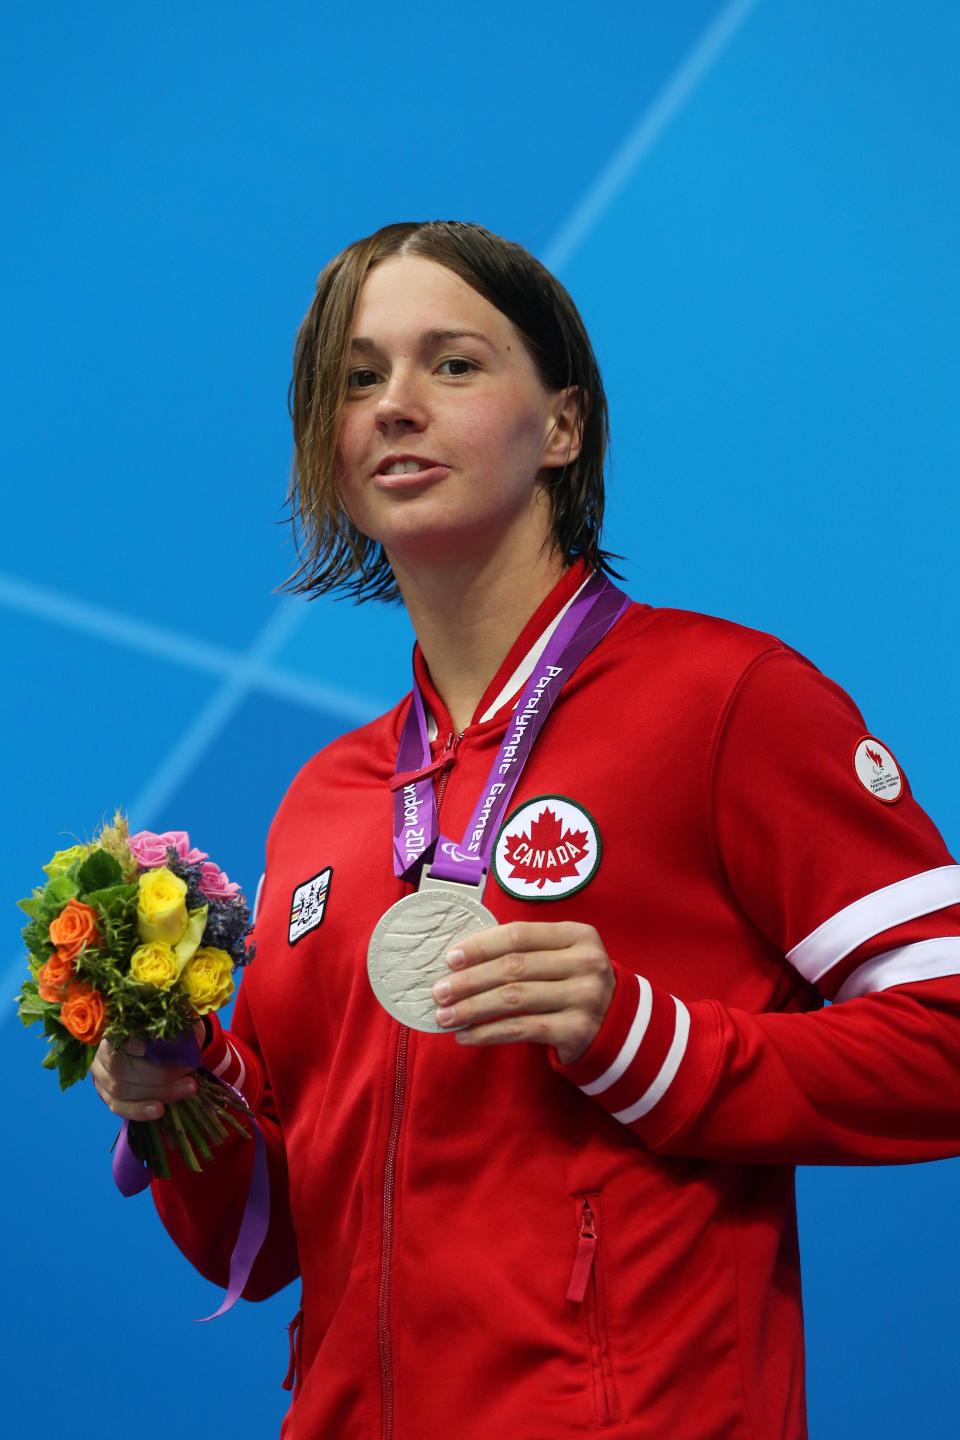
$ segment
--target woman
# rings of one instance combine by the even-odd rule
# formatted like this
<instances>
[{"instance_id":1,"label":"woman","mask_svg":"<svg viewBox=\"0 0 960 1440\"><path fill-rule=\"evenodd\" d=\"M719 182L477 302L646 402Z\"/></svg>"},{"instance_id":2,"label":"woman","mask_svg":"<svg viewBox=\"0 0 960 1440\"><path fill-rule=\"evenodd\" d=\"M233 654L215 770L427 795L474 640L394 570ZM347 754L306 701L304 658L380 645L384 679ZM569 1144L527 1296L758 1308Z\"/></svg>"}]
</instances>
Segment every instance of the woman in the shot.
<instances>
[{"instance_id":1,"label":"woman","mask_svg":"<svg viewBox=\"0 0 960 1440\"><path fill-rule=\"evenodd\" d=\"M802 1437L805 1433L800 1299L792 1168L796 1163L883 1162L941 1157L960 1151L960 873L892 758L842 692L774 638L700 616L629 604L602 578L607 558L599 546L606 408L588 338L563 288L526 253L472 225L393 225L347 249L324 270L298 340L293 390L294 502L306 543L297 587L404 599L417 633L414 699L316 755L295 780L272 826L257 924L258 958L245 977L229 1037L211 1019L205 1064L244 1091L267 1138L272 1225L245 1293L254 1300L303 1277L288 1436L544 1440L565 1435ZM175 1241L204 1274L224 1284L251 1168L253 1145L237 1142L204 1174L154 1184L156 1204ZM192 1078L102 1051L94 1069L101 1095L117 1114L142 1119L194 1088Z\"/></svg>"}]
</instances>

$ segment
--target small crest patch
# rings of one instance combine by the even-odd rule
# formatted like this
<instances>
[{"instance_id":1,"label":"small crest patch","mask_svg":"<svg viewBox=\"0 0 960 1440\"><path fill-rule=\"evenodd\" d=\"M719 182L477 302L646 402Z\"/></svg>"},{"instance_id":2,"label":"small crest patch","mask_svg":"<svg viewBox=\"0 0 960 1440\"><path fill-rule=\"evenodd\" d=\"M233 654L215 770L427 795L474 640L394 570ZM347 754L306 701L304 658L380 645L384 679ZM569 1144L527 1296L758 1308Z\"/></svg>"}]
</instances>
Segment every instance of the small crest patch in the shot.
<instances>
[{"instance_id":1,"label":"small crest patch","mask_svg":"<svg viewBox=\"0 0 960 1440\"><path fill-rule=\"evenodd\" d=\"M884 803L892 804L902 796L904 785L902 775L896 762L890 751L874 737L866 736L857 743L853 757L854 770L860 783L873 795Z\"/></svg>"},{"instance_id":2,"label":"small crest patch","mask_svg":"<svg viewBox=\"0 0 960 1440\"><path fill-rule=\"evenodd\" d=\"M320 925L323 919L332 877L332 867L327 867L315 876L299 885L293 893L290 916L288 936L289 943L293 945L305 935Z\"/></svg>"},{"instance_id":3,"label":"small crest patch","mask_svg":"<svg viewBox=\"0 0 960 1440\"><path fill-rule=\"evenodd\" d=\"M584 887L596 871L601 856L601 842L595 821L582 806L564 796L542 796L526 802L511 814L501 829L494 847L493 868L497 882L506 893L520 899L547 900L565 898Z\"/></svg>"}]
</instances>

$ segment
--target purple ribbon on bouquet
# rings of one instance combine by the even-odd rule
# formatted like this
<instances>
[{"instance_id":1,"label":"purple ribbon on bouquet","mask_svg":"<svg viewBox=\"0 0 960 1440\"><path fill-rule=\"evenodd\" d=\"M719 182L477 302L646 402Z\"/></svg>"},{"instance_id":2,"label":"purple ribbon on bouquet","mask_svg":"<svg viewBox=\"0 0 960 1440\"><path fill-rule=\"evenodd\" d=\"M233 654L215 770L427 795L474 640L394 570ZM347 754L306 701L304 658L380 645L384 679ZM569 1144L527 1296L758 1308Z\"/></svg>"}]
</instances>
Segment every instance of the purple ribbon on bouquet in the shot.
<instances>
[{"instance_id":1,"label":"purple ribbon on bouquet","mask_svg":"<svg viewBox=\"0 0 960 1440\"><path fill-rule=\"evenodd\" d=\"M260 1126L254 1118L254 1158L251 1179L238 1236L231 1256L227 1292L221 1305L213 1314L201 1318L201 1323L219 1317L232 1307L240 1297L265 1238L269 1220L270 1196L264 1137ZM148 1041L144 1058L151 1063L203 1070L243 1103L243 1095L204 1068L200 1047L194 1034L188 1031L174 1041ZM137 1158L130 1145L128 1135L129 1123L125 1118L113 1157L113 1178L122 1195L128 1198L145 1190L156 1176L150 1164Z\"/></svg>"}]
</instances>

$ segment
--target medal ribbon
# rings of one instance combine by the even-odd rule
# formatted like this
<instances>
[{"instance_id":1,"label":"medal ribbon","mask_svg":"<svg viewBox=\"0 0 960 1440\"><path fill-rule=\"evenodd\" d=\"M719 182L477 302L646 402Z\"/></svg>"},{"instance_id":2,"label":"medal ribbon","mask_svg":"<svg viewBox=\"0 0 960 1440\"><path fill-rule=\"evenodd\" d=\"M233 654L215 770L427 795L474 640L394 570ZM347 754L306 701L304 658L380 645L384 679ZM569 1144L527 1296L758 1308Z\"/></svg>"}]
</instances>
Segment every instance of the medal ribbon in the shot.
<instances>
[{"instance_id":1,"label":"medal ribbon","mask_svg":"<svg viewBox=\"0 0 960 1440\"><path fill-rule=\"evenodd\" d=\"M398 877L415 883L423 855L437 841L431 868L432 877L477 886L487 871L496 834L535 741L565 681L618 620L631 601L600 572L595 572L571 601L538 660L514 710L504 738L460 844L440 834L432 777L439 764L432 761L424 704L416 679L398 750L394 783L394 869Z\"/></svg>"}]
</instances>

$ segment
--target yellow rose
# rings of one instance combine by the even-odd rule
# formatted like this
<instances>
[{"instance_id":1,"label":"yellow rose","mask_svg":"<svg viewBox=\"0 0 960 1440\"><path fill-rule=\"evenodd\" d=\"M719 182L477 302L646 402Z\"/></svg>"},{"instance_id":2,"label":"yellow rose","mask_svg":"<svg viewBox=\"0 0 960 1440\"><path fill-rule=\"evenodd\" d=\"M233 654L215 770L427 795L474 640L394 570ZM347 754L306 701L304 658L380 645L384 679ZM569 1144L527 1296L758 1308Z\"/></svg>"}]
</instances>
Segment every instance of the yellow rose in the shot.
<instances>
[{"instance_id":1,"label":"yellow rose","mask_svg":"<svg viewBox=\"0 0 960 1440\"><path fill-rule=\"evenodd\" d=\"M181 977L181 985L196 1012L201 1015L220 1007L231 997L235 989L232 977L233 963L231 956L223 950L215 947L201 947L185 967Z\"/></svg>"},{"instance_id":2,"label":"yellow rose","mask_svg":"<svg viewBox=\"0 0 960 1440\"><path fill-rule=\"evenodd\" d=\"M187 889L186 883L165 866L142 873L139 878L138 933L143 942L160 941L172 946L178 943L187 929L188 915L185 900Z\"/></svg>"},{"instance_id":3,"label":"yellow rose","mask_svg":"<svg viewBox=\"0 0 960 1440\"><path fill-rule=\"evenodd\" d=\"M88 853L88 847L82 844L78 844L63 850L57 851L48 863L42 867L47 876L52 880L64 875L74 861L86 857Z\"/></svg>"},{"instance_id":4,"label":"yellow rose","mask_svg":"<svg viewBox=\"0 0 960 1440\"><path fill-rule=\"evenodd\" d=\"M131 958L130 975L135 981L160 989L168 989L179 979L182 968L172 947L164 942L153 941L142 944L135 949Z\"/></svg>"}]
</instances>

